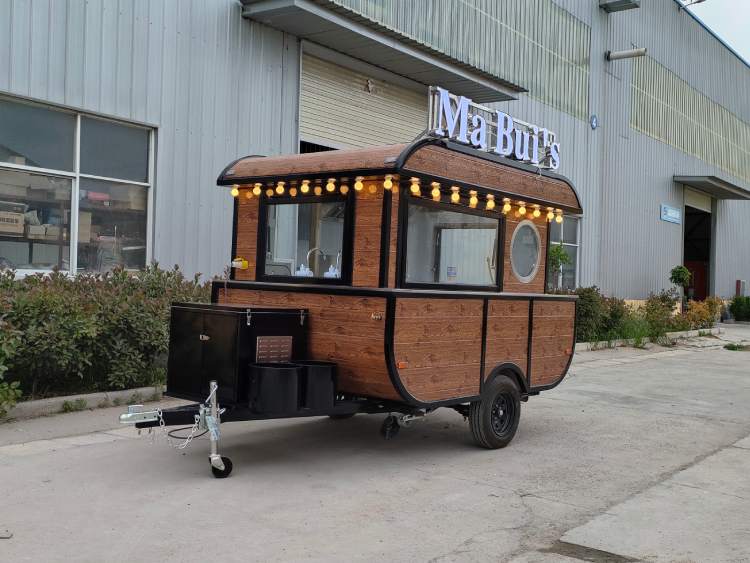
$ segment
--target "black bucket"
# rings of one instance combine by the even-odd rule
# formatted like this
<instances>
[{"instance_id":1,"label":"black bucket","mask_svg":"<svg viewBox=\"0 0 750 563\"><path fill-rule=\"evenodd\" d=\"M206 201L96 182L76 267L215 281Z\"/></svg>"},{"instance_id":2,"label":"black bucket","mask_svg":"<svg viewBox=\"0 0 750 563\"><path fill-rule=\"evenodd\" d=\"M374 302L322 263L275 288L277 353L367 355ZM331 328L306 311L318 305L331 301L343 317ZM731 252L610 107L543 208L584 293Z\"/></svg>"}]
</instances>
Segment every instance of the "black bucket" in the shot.
<instances>
[{"instance_id":1,"label":"black bucket","mask_svg":"<svg viewBox=\"0 0 750 563\"><path fill-rule=\"evenodd\" d=\"M323 411L332 409L334 405L335 388L336 378L336 364L332 362L311 360L296 361L303 369L303 374L300 386L301 407L318 411Z\"/></svg>"},{"instance_id":2,"label":"black bucket","mask_svg":"<svg viewBox=\"0 0 750 563\"><path fill-rule=\"evenodd\" d=\"M289 363L252 363L250 367L251 388L250 399L250 408L256 412L274 414L293 413L299 411L299 395L298 390L303 368L299 364Z\"/></svg>"}]
</instances>

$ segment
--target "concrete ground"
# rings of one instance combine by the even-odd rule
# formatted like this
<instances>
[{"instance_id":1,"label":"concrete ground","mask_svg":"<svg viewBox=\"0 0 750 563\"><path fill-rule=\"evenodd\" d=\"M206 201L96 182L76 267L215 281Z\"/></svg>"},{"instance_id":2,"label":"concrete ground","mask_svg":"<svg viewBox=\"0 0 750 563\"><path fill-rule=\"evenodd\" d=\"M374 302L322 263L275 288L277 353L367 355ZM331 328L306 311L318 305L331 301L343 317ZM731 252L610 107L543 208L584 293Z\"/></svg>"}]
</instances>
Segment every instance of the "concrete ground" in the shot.
<instances>
[{"instance_id":1,"label":"concrete ground","mask_svg":"<svg viewBox=\"0 0 750 563\"><path fill-rule=\"evenodd\" d=\"M222 449L235 463L230 479L212 479L207 462L208 440L198 439L184 452L171 451L161 442L153 444L130 428L116 428L119 408L82 412L0 425L0 561L364 561L511 561L515 562L750 561L750 352L723 350L724 340L705 338L670 348L604 350L577 354L570 376L559 386L524 404L519 432L509 448L493 451L475 448L466 424L454 411L443 409L400 433L396 440L384 441L377 432L383 416L358 416L350 420L308 419L228 424L222 427ZM750 341L750 327L728 327L723 339Z\"/></svg>"}]
</instances>

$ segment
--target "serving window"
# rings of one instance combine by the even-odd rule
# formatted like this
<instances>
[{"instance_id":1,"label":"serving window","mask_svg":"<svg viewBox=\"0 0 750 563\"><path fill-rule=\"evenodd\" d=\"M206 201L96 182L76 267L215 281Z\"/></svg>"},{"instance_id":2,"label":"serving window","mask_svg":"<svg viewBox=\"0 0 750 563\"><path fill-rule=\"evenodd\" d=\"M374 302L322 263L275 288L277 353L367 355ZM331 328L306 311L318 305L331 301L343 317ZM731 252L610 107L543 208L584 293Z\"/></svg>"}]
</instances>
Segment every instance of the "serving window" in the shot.
<instances>
[{"instance_id":1,"label":"serving window","mask_svg":"<svg viewBox=\"0 0 750 563\"><path fill-rule=\"evenodd\" d=\"M296 198L287 200L267 201L261 208L262 249L259 262L259 278L271 281L288 281L304 283L316 282L323 283L348 283L351 277L351 235L346 235L351 223L350 200L346 197L334 197Z\"/></svg>"},{"instance_id":2,"label":"serving window","mask_svg":"<svg viewBox=\"0 0 750 563\"><path fill-rule=\"evenodd\" d=\"M501 229L501 219L497 213L491 214L449 204L436 203L410 198L408 205L404 275L405 285L467 286L494 289L499 288L498 264L502 263L499 256L499 244Z\"/></svg>"}]
</instances>

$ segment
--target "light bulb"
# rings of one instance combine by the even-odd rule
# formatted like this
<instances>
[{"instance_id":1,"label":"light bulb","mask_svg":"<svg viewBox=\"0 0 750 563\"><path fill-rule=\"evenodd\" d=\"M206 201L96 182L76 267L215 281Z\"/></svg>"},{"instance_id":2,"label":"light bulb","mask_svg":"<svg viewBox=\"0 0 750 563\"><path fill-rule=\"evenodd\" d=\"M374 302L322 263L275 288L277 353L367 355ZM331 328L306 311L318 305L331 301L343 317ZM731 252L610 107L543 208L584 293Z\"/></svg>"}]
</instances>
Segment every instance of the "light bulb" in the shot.
<instances>
[{"instance_id":1,"label":"light bulb","mask_svg":"<svg viewBox=\"0 0 750 563\"><path fill-rule=\"evenodd\" d=\"M452 186L451 189L451 202L457 205L460 201L460 195L459 190L461 189L457 186Z\"/></svg>"},{"instance_id":2,"label":"light bulb","mask_svg":"<svg viewBox=\"0 0 750 563\"><path fill-rule=\"evenodd\" d=\"M393 186L392 175L386 175L383 184L384 189L389 190L391 190Z\"/></svg>"},{"instance_id":3,"label":"light bulb","mask_svg":"<svg viewBox=\"0 0 750 563\"><path fill-rule=\"evenodd\" d=\"M253 195L253 194L252 190L249 190L249 189L245 191L245 195L246 199L252 199Z\"/></svg>"},{"instance_id":4,"label":"light bulb","mask_svg":"<svg viewBox=\"0 0 750 563\"><path fill-rule=\"evenodd\" d=\"M555 220L555 222L559 224L562 223L563 219L562 212L560 212L556 215Z\"/></svg>"},{"instance_id":5,"label":"light bulb","mask_svg":"<svg viewBox=\"0 0 750 563\"><path fill-rule=\"evenodd\" d=\"M260 196L262 192L262 184L258 183L256 183L253 188L252 191L253 195L258 196Z\"/></svg>"},{"instance_id":6,"label":"light bulb","mask_svg":"<svg viewBox=\"0 0 750 563\"><path fill-rule=\"evenodd\" d=\"M547 220L547 221L551 222L554 218L554 213L552 208L547 208L548 211L546 216Z\"/></svg>"},{"instance_id":7,"label":"light bulb","mask_svg":"<svg viewBox=\"0 0 750 563\"><path fill-rule=\"evenodd\" d=\"M487 199L486 204L486 210L490 211L494 210L495 206L494 195L490 194L487 194L486 199Z\"/></svg>"},{"instance_id":8,"label":"light bulb","mask_svg":"<svg viewBox=\"0 0 750 563\"><path fill-rule=\"evenodd\" d=\"M277 184L276 190L275 190L278 195L282 195L283 194L285 190L283 181L279 181Z\"/></svg>"},{"instance_id":9,"label":"light bulb","mask_svg":"<svg viewBox=\"0 0 750 563\"><path fill-rule=\"evenodd\" d=\"M329 178L326 185L326 190L330 193L334 191L335 191L335 179L333 178Z\"/></svg>"},{"instance_id":10,"label":"light bulb","mask_svg":"<svg viewBox=\"0 0 750 563\"><path fill-rule=\"evenodd\" d=\"M301 185L300 190L302 194L307 194L309 191L310 187L309 185L310 181L308 180L302 180L302 184Z\"/></svg>"},{"instance_id":11,"label":"light bulb","mask_svg":"<svg viewBox=\"0 0 750 563\"><path fill-rule=\"evenodd\" d=\"M233 185L230 193L233 197L237 197L239 194L239 186L237 185Z\"/></svg>"},{"instance_id":12,"label":"light bulb","mask_svg":"<svg viewBox=\"0 0 750 563\"><path fill-rule=\"evenodd\" d=\"M274 193L274 191L272 188L268 188L266 191L266 196L268 197L272 197Z\"/></svg>"},{"instance_id":13,"label":"light bulb","mask_svg":"<svg viewBox=\"0 0 750 563\"><path fill-rule=\"evenodd\" d=\"M477 193L474 189L470 191L469 206L472 208L476 208L476 207L478 203Z\"/></svg>"},{"instance_id":14,"label":"light bulb","mask_svg":"<svg viewBox=\"0 0 750 563\"><path fill-rule=\"evenodd\" d=\"M354 189L357 191L361 191L363 188L363 177L360 176L355 178Z\"/></svg>"},{"instance_id":15,"label":"light bulb","mask_svg":"<svg viewBox=\"0 0 750 563\"><path fill-rule=\"evenodd\" d=\"M322 188L320 185L316 185L314 188L314 193L316 196L320 196L322 193Z\"/></svg>"},{"instance_id":16,"label":"light bulb","mask_svg":"<svg viewBox=\"0 0 750 563\"><path fill-rule=\"evenodd\" d=\"M410 186L410 190L413 195L419 195L420 193L419 179L417 178L412 177L410 180L411 184Z\"/></svg>"},{"instance_id":17,"label":"light bulb","mask_svg":"<svg viewBox=\"0 0 750 563\"><path fill-rule=\"evenodd\" d=\"M297 188L293 187L291 187L289 191L289 195L292 197L296 197L297 195Z\"/></svg>"},{"instance_id":18,"label":"light bulb","mask_svg":"<svg viewBox=\"0 0 750 563\"><path fill-rule=\"evenodd\" d=\"M340 193L344 195L348 193L349 192L349 188L348 185L344 184L340 186Z\"/></svg>"},{"instance_id":19,"label":"light bulb","mask_svg":"<svg viewBox=\"0 0 750 563\"><path fill-rule=\"evenodd\" d=\"M540 217L541 213L540 209L538 205L535 205L534 208L533 213L532 213L534 218L536 218Z\"/></svg>"},{"instance_id":20,"label":"light bulb","mask_svg":"<svg viewBox=\"0 0 750 563\"><path fill-rule=\"evenodd\" d=\"M524 203L523 202L519 202L519 206L518 211L519 215L522 216L526 214L526 208Z\"/></svg>"},{"instance_id":21,"label":"light bulb","mask_svg":"<svg viewBox=\"0 0 750 563\"><path fill-rule=\"evenodd\" d=\"M432 182L431 184L432 188L431 193L433 200L438 201L441 199L440 184L436 182Z\"/></svg>"},{"instance_id":22,"label":"light bulb","mask_svg":"<svg viewBox=\"0 0 750 563\"><path fill-rule=\"evenodd\" d=\"M503 213L506 214L510 212L512 208L511 204L509 199L505 198L504 197L503 202L504 202L502 210Z\"/></svg>"}]
</instances>

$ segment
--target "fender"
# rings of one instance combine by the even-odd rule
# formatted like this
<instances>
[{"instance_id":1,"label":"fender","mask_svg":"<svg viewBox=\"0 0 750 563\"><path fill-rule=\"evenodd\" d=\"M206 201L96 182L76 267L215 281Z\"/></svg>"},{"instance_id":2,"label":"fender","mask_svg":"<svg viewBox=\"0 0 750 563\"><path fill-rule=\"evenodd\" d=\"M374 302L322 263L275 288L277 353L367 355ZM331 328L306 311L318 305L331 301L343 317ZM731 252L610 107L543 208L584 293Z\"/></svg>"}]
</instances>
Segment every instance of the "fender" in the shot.
<instances>
[{"instance_id":1,"label":"fender","mask_svg":"<svg viewBox=\"0 0 750 563\"><path fill-rule=\"evenodd\" d=\"M527 395L529 392L528 382L521 369L517 364L510 362L504 362L493 368L483 384L483 387L500 375L509 375L516 381L519 386L522 395Z\"/></svg>"}]
</instances>

